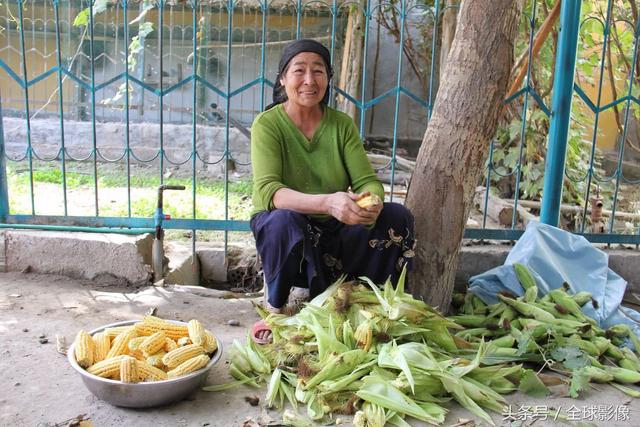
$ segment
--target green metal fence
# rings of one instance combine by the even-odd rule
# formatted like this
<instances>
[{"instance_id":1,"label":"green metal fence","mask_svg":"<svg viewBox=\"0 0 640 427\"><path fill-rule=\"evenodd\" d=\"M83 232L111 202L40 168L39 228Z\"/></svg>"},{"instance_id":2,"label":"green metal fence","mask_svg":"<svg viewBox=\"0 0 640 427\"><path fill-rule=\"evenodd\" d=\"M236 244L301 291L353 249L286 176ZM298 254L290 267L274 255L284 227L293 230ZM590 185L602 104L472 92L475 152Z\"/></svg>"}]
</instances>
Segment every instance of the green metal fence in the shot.
<instances>
[{"instance_id":1,"label":"green metal fence","mask_svg":"<svg viewBox=\"0 0 640 427\"><path fill-rule=\"evenodd\" d=\"M247 127L269 101L280 50L287 41L303 37L318 38L331 50L335 71L330 104L352 110L368 149L384 154L376 167L388 182L389 198L398 200L433 107L440 73L443 26L452 24L444 18L458 7L456 1L433 0L411 1L220 1L8 0L0 4L0 73L4 74L0 101L0 222L5 226L60 226L69 229L126 228L138 233L148 231L157 223L153 204L158 184L184 183L188 190L174 203L184 208L162 226L168 229L190 230L195 249L196 231L213 230L227 232L248 230L249 173ZM528 0L515 53L525 60L526 78L505 101L505 117L491 146L484 189L478 196L484 211L465 236L478 239L517 239L524 227L522 208L541 210L544 222L555 223L566 202L575 210L566 226L596 242L639 244L640 179L634 178L638 135L637 59L638 19L626 2L612 0L596 2L565 2L559 21L563 29L576 29L558 33L556 25L540 51L534 50L539 31L552 12L553 0ZM511 208L511 221L500 226L491 222L488 208L496 197ZM605 211L603 233L594 233L590 212L596 186ZM613 111L618 125L609 148L604 147L603 117ZM362 46L352 76L341 72L359 42ZM218 202L217 212L208 208Z\"/></svg>"}]
</instances>

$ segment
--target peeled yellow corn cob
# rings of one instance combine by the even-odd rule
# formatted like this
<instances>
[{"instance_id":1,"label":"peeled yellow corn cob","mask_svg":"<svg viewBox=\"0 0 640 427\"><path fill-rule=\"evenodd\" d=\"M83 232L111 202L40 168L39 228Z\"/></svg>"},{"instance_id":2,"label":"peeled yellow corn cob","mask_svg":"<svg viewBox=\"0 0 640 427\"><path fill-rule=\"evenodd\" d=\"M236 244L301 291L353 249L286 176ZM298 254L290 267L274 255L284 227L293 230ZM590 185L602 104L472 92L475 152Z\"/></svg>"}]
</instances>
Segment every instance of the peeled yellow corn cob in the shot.
<instances>
[{"instance_id":1,"label":"peeled yellow corn cob","mask_svg":"<svg viewBox=\"0 0 640 427\"><path fill-rule=\"evenodd\" d=\"M93 338L94 345L94 358L93 363L96 363L106 359L108 353L110 349L111 344L111 340L108 335L102 332L94 334Z\"/></svg>"},{"instance_id":2,"label":"peeled yellow corn cob","mask_svg":"<svg viewBox=\"0 0 640 427\"><path fill-rule=\"evenodd\" d=\"M166 339L165 337L165 344L163 348L165 352L169 352L177 348L178 348L178 344L173 340L172 339L167 337Z\"/></svg>"},{"instance_id":3,"label":"peeled yellow corn cob","mask_svg":"<svg viewBox=\"0 0 640 427\"><path fill-rule=\"evenodd\" d=\"M188 322L188 327L187 325L189 337L191 339L192 343L197 345L204 346L207 339L203 325L196 319L193 319Z\"/></svg>"},{"instance_id":4,"label":"peeled yellow corn cob","mask_svg":"<svg viewBox=\"0 0 640 427\"><path fill-rule=\"evenodd\" d=\"M117 357L106 359L90 366L87 370L88 373L99 376L105 378L112 378L115 376L119 376L120 368L120 363L123 357L124 356L117 356Z\"/></svg>"},{"instance_id":5,"label":"peeled yellow corn cob","mask_svg":"<svg viewBox=\"0 0 640 427\"><path fill-rule=\"evenodd\" d=\"M177 345L180 347L186 346L192 344L192 342L190 338L188 337L184 337L177 339Z\"/></svg>"},{"instance_id":6,"label":"peeled yellow corn cob","mask_svg":"<svg viewBox=\"0 0 640 427\"><path fill-rule=\"evenodd\" d=\"M156 353L147 357L146 362L155 367L162 369L164 366L162 359L167 352L163 351L165 350L161 350Z\"/></svg>"},{"instance_id":7,"label":"peeled yellow corn cob","mask_svg":"<svg viewBox=\"0 0 640 427\"><path fill-rule=\"evenodd\" d=\"M191 344L186 346L178 348L168 353L164 356L162 360L165 365L170 369L172 369L191 358L204 354L205 352L204 347L193 344Z\"/></svg>"},{"instance_id":8,"label":"peeled yellow corn cob","mask_svg":"<svg viewBox=\"0 0 640 427\"><path fill-rule=\"evenodd\" d=\"M167 373L166 373L160 369L153 366L144 361L137 361L138 374L141 381L156 381L163 380L167 379Z\"/></svg>"},{"instance_id":9,"label":"peeled yellow corn cob","mask_svg":"<svg viewBox=\"0 0 640 427\"><path fill-rule=\"evenodd\" d=\"M207 355L200 355L189 359L185 361L167 373L168 378L173 378L187 374L193 372L202 368L206 366L210 359Z\"/></svg>"},{"instance_id":10,"label":"peeled yellow corn cob","mask_svg":"<svg viewBox=\"0 0 640 427\"><path fill-rule=\"evenodd\" d=\"M375 206L376 206L382 203L381 199L376 195L375 194L371 194L368 196L366 196L356 201L357 204L362 208L369 208Z\"/></svg>"},{"instance_id":11,"label":"peeled yellow corn cob","mask_svg":"<svg viewBox=\"0 0 640 427\"><path fill-rule=\"evenodd\" d=\"M132 353L140 350L140 345L148 338L145 336L139 336L129 340L128 344L128 348L131 354Z\"/></svg>"},{"instance_id":12,"label":"peeled yellow corn cob","mask_svg":"<svg viewBox=\"0 0 640 427\"><path fill-rule=\"evenodd\" d=\"M166 337L164 331L159 331L145 338L143 342L141 343L139 348L143 353L147 357L156 353L164 347Z\"/></svg>"},{"instance_id":13,"label":"peeled yellow corn cob","mask_svg":"<svg viewBox=\"0 0 640 427\"><path fill-rule=\"evenodd\" d=\"M108 328L103 331L110 339L114 339L115 338L122 333L133 328L133 326L118 326L120 327L116 327Z\"/></svg>"},{"instance_id":14,"label":"peeled yellow corn cob","mask_svg":"<svg viewBox=\"0 0 640 427\"><path fill-rule=\"evenodd\" d=\"M144 316L143 321L134 325L136 332L140 335L149 336L156 332L163 331L167 337L176 340L182 337L188 336L188 331L187 326L174 324L174 323L152 316Z\"/></svg>"},{"instance_id":15,"label":"peeled yellow corn cob","mask_svg":"<svg viewBox=\"0 0 640 427\"><path fill-rule=\"evenodd\" d=\"M74 349L76 360L81 367L86 368L92 365L94 360L94 344L92 338L86 331L82 330L78 332L75 342Z\"/></svg>"},{"instance_id":16,"label":"peeled yellow corn cob","mask_svg":"<svg viewBox=\"0 0 640 427\"><path fill-rule=\"evenodd\" d=\"M206 341L202 348L204 348L206 353L212 353L216 351L218 347L217 341L213 334L209 331L205 331L206 337Z\"/></svg>"},{"instance_id":17,"label":"peeled yellow corn cob","mask_svg":"<svg viewBox=\"0 0 640 427\"><path fill-rule=\"evenodd\" d=\"M123 332L114 339L111 347L107 355L107 359L110 358L128 353L129 349L128 346L128 342L132 339L136 337L136 332L132 329Z\"/></svg>"},{"instance_id":18,"label":"peeled yellow corn cob","mask_svg":"<svg viewBox=\"0 0 640 427\"><path fill-rule=\"evenodd\" d=\"M139 382L139 376L137 366L137 360L129 356L123 356L120 362L119 373L121 381L129 383L132 382Z\"/></svg>"}]
</instances>

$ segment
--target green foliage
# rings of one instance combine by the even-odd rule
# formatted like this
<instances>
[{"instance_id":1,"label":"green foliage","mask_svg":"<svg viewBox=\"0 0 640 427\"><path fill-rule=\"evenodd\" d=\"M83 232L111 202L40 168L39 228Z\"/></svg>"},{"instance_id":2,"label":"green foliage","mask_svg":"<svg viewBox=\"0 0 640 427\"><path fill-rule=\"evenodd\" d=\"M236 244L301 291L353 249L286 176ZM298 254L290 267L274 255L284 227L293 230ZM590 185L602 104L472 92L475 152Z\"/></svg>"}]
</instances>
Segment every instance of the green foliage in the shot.
<instances>
[{"instance_id":1,"label":"green foliage","mask_svg":"<svg viewBox=\"0 0 640 427\"><path fill-rule=\"evenodd\" d=\"M133 73L136 69L139 55L144 51L144 38L154 31L153 22L144 22L147 12L156 7L154 3L146 1L143 8L140 12L128 25L131 26L138 24L138 30L137 35L133 36L129 45L128 66L128 72ZM120 100L127 92L132 93L134 88L130 85L127 89L126 83L122 83L113 97L104 99L99 102L104 105L113 104ZM72 25L78 27L88 26L89 22L89 18L90 8L85 8L77 14ZM107 0L96 0L93 9L93 16L106 11L108 5Z\"/></svg>"},{"instance_id":2,"label":"green foliage","mask_svg":"<svg viewBox=\"0 0 640 427\"><path fill-rule=\"evenodd\" d=\"M496 134L494 147L492 183L501 189L502 197L515 197L516 179L520 179L518 198L539 200L542 196L547 142L551 120L533 98L529 97L525 124L523 129L523 96L510 104L508 118L499 128ZM564 183L563 203L584 204L587 191L587 181L585 177L591 166L592 141L602 136L600 128L594 137L595 116L582 101L574 97L571 122L568 135L567 154L565 166L567 178ZM604 38L604 13L602 9L606 2L584 2L578 50L576 82L583 87L590 84L598 85ZM548 108L551 101L557 43L556 37L552 33L545 42L530 68L530 84ZM619 44L609 40L609 47L616 63L622 62L624 55L633 50L633 31L618 33ZM529 48L529 23L527 17L532 16L533 1L528 1L516 43L516 52L520 54ZM539 2L537 2L535 30L537 30L548 14ZM604 176L600 166L602 153L597 148L594 152L593 169L597 176ZM612 190L612 183L597 183L592 180L591 194L596 184L600 185L602 193L606 194ZM629 14L628 8L616 5L612 14L619 17L622 12ZM556 0L545 0L547 12L554 6ZM613 47L622 43L622 50ZM557 23L553 31L558 29Z\"/></svg>"},{"instance_id":3,"label":"green foliage","mask_svg":"<svg viewBox=\"0 0 640 427\"><path fill-rule=\"evenodd\" d=\"M101 199L100 206L100 214L106 216L127 216L128 212L126 192L127 184L126 175L117 169L102 173L98 178L98 195L110 194L118 195L106 197L107 203ZM196 219L224 218L225 202L225 191L224 180L198 179L196 191ZM157 188L160 184L159 176L148 174L135 174L130 177L131 197L131 215L141 217L150 217L154 215L157 199ZM11 213L26 213L30 211L30 178L28 170L16 169L10 163L7 170L10 190L9 199ZM175 178L164 179L164 184L173 185L183 185L187 188L183 191L170 192L164 199L165 211L176 218L191 218L193 214L192 183L190 178ZM250 198L252 191L252 180L228 182L228 213L230 219L248 220L252 207ZM49 165L42 166L36 165L33 170L34 192L37 204L42 194L62 193L62 171ZM94 190L94 176L90 173L84 173L67 170L65 174L67 190L67 194L83 195L88 199L92 199ZM92 215L91 207L81 215ZM60 197L57 202L62 202ZM45 209L53 209L49 206Z\"/></svg>"},{"instance_id":4,"label":"green foliage","mask_svg":"<svg viewBox=\"0 0 640 427\"><path fill-rule=\"evenodd\" d=\"M89 24L89 20L90 8L86 8L81 11L76 16L72 25L77 27L86 26ZM96 0L93 6L93 17L100 13L104 12L107 8L107 0Z\"/></svg>"}]
</instances>

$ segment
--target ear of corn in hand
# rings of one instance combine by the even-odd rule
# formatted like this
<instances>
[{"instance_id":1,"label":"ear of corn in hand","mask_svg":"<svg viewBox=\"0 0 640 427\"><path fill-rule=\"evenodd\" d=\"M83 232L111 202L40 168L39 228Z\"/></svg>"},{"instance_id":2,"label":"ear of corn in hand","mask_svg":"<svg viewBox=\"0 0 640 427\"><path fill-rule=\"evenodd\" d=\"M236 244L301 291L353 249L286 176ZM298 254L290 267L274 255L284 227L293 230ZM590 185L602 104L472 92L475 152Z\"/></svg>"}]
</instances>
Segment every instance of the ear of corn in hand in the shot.
<instances>
[{"instance_id":1,"label":"ear of corn in hand","mask_svg":"<svg viewBox=\"0 0 640 427\"><path fill-rule=\"evenodd\" d=\"M361 198L356 201L356 204L362 208L365 209L379 205L383 202L381 200L378 195L372 194L369 195Z\"/></svg>"}]
</instances>

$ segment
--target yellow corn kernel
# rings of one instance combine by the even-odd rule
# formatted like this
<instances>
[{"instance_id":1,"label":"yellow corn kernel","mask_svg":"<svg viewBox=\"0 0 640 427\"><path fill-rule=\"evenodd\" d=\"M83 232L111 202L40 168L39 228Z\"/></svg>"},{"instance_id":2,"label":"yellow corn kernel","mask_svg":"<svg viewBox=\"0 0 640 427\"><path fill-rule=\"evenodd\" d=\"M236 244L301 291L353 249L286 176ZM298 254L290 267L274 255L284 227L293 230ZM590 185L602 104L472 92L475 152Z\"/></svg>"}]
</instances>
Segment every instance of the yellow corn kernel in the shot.
<instances>
[{"instance_id":1,"label":"yellow corn kernel","mask_svg":"<svg viewBox=\"0 0 640 427\"><path fill-rule=\"evenodd\" d=\"M103 332L105 334L112 340L122 333L133 328L132 326L120 326L118 327L114 327L105 329Z\"/></svg>"},{"instance_id":2,"label":"yellow corn kernel","mask_svg":"<svg viewBox=\"0 0 640 427\"><path fill-rule=\"evenodd\" d=\"M159 331L145 338L143 342L141 343L139 348L147 357L156 353L164 347L166 337L164 331Z\"/></svg>"},{"instance_id":3,"label":"yellow corn kernel","mask_svg":"<svg viewBox=\"0 0 640 427\"><path fill-rule=\"evenodd\" d=\"M127 354L129 350L128 346L128 342L132 339L136 337L136 331L131 329L123 332L114 339L111 347L108 354L107 353L107 358L112 358L116 356Z\"/></svg>"},{"instance_id":4,"label":"yellow corn kernel","mask_svg":"<svg viewBox=\"0 0 640 427\"><path fill-rule=\"evenodd\" d=\"M129 355L140 361L146 361L146 357L143 352L139 350L136 350L132 352L129 352Z\"/></svg>"},{"instance_id":5,"label":"yellow corn kernel","mask_svg":"<svg viewBox=\"0 0 640 427\"><path fill-rule=\"evenodd\" d=\"M155 367L162 369L164 366L162 359L167 352L163 351L165 350L161 350L156 353L147 357L146 362Z\"/></svg>"},{"instance_id":6,"label":"yellow corn kernel","mask_svg":"<svg viewBox=\"0 0 640 427\"><path fill-rule=\"evenodd\" d=\"M93 336L94 350L94 358L93 363L96 363L106 359L108 353L110 349L111 343L111 338L103 332L99 332L101 333L97 333Z\"/></svg>"},{"instance_id":7,"label":"yellow corn kernel","mask_svg":"<svg viewBox=\"0 0 640 427\"><path fill-rule=\"evenodd\" d=\"M164 356L162 360L165 365L170 369L172 369L191 358L204 354L205 352L204 348L195 344L191 344L186 346L178 348L168 353Z\"/></svg>"},{"instance_id":8,"label":"yellow corn kernel","mask_svg":"<svg viewBox=\"0 0 640 427\"><path fill-rule=\"evenodd\" d=\"M167 337L176 340L181 337L188 336L188 330L186 325L180 325L152 316L144 316L143 321L133 326L135 328L139 335L144 335L146 336L151 335L156 332L163 331Z\"/></svg>"},{"instance_id":9,"label":"yellow corn kernel","mask_svg":"<svg viewBox=\"0 0 640 427\"><path fill-rule=\"evenodd\" d=\"M178 344L173 340L172 339L167 337L165 340L165 344L163 348L165 352L169 352L177 348L178 348Z\"/></svg>"},{"instance_id":10,"label":"yellow corn kernel","mask_svg":"<svg viewBox=\"0 0 640 427\"><path fill-rule=\"evenodd\" d=\"M214 335L209 331L205 331L206 337L206 341L204 345L205 352L210 354L216 351L218 347L217 341Z\"/></svg>"},{"instance_id":11,"label":"yellow corn kernel","mask_svg":"<svg viewBox=\"0 0 640 427\"><path fill-rule=\"evenodd\" d=\"M92 337L86 331L82 330L78 332L75 342L74 348L74 352L76 360L81 367L86 368L92 365L94 360L94 345Z\"/></svg>"},{"instance_id":12,"label":"yellow corn kernel","mask_svg":"<svg viewBox=\"0 0 640 427\"><path fill-rule=\"evenodd\" d=\"M192 343L197 345L204 346L206 341L206 337L205 330L202 324L197 319L193 319L188 322L188 333Z\"/></svg>"},{"instance_id":13,"label":"yellow corn kernel","mask_svg":"<svg viewBox=\"0 0 640 427\"><path fill-rule=\"evenodd\" d=\"M123 356L120 362L119 373L121 381L129 383L139 381L139 376L137 366L137 360L129 356Z\"/></svg>"},{"instance_id":14,"label":"yellow corn kernel","mask_svg":"<svg viewBox=\"0 0 640 427\"><path fill-rule=\"evenodd\" d=\"M369 208L375 206L376 206L382 203L381 199L377 195L373 194L368 195L370 196L366 196L356 201L357 204L362 208Z\"/></svg>"},{"instance_id":15,"label":"yellow corn kernel","mask_svg":"<svg viewBox=\"0 0 640 427\"><path fill-rule=\"evenodd\" d=\"M137 361L138 374L141 381L158 381L167 379L167 373L151 365L144 361Z\"/></svg>"},{"instance_id":16,"label":"yellow corn kernel","mask_svg":"<svg viewBox=\"0 0 640 427\"><path fill-rule=\"evenodd\" d=\"M192 342L190 338L188 337L184 337L180 338L176 341L178 346L181 347L186 346L192 344Z\"/></svg>"},{"instance_id":17,"label":"yellow corn kernel","mask_svg":"<svg viewBox=\"0 0 640 427\"><path fill-rule=\"evenodd\" d=\"M185 361L167 373L168 378L174 378L180 376L185 375L200 369L206 366L210 359L207 355L200 355L189 359Z\"/></svg>"},{"instance_id":18,"label":"yellow corn kernel","mask_svg":"<svg viewBox=\"0 0 640 427\"><path fill-rule=\"evenodd\" d=\"M140 346L142 343L147 337L145 336L140 336L130 339L127 345L129 350L129 353L132 354L137 351L140 351Z\"/></svg>"},{"instance_id":19,"label":"yellow corn kernel","mask_svg":"<svg viewBox=\"0 0 640 427\"><path fill-rule=\"evenodd\" d=\"M118 356L113 358L109 358L92 365L87 370L88 373L99 376L105 378L113 378L117 376L119 377L120 367L120 363L123 357L124 356Z\"/></svg>"}]
</instances>

